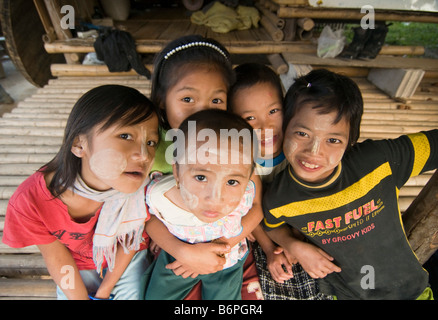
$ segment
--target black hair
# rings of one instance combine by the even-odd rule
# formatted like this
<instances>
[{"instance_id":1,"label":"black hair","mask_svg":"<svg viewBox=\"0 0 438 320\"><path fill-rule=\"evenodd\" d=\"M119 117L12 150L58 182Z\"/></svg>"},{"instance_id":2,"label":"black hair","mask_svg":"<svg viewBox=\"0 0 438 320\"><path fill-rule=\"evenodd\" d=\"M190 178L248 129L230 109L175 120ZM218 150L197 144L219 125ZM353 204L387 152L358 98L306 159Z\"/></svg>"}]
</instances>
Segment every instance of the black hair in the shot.
<instances>
[{"instance_id":1,"label":"black hair","mask_svg":"<svg viewBox=\"0 0 438 320\"><path fill-rule=\"evenodd\" d=\"M283 102L283 91L279 76L269 67L263 64L257 63L245 63L238 66L234 69L235 73L236 80L234 84L230 89L228 95L228 102L227 106L228 110L232 112L234 108L234 98L237 92L240 90L248 88L260 83L267 83L271 85L277 92L279 100Z\"/></svg>"},{"instance_id":2,"label":"black hair","mask_svg":"<svg viewBox=\"0 0 438 320\"><path fill-rule=\"evenodd\" d=\"M251 163L253 171L255 165L254 161L257 150L258 142L252 127L242 118L239 116L223 110L217 109L209 109L205 110L202 110L195 113L186 118L181 124L178 130L182 132L184 136L184 151L186 148L188 143L187 138L189 135L189 122L194 121L196 124L196 133L203 129L212 129L218 137L222 134L221 130L225 130L229 133L234 131L238 136L239 140L238 140L241 145L245 145L250 142L252 146L251 150L252 154L252 161ZM245 136L239 136L247 132L249 133L250 141L245 141ZM175 155L178 147L182 145L182 141L176 141L175 148ZM235 137L229 137L232 139Z\"/></svg>"},{"instance_id":3,"label":"black hair","mask_svg":"<svg viewBox=\"0 0 438 320\"><path fill-rule=\"evenodd\" d=\"M314 109L320 109L320 114L325 114L334 111L338 112L334 123L338 123L344 117L350 126L349 131L349 141L347 149L356 143L359 138L360 132L360 125L363 112L363 99L359 88L353 80L346 76L335 73L325 69L313 70L307 74L296 79L292 85L288 90L285 97L284 106L283 131L285 131L290 121L301 108L310 103Z\"/></svg>"},{"instance_id":4,"label":"black hair","mask_svg":"<svg viewBox=\"0 0 438 320\"><path fill-rule=\"evenodd\" d=\"M234 75L229 54L225 47L221 44L213 39L203 37L199 35L187 35L171 41L162 51L155 56L154 65L154 70L152 78L151 97L152 102L159 107L161 114L161 120L163 121L165 129L169 129L165 107L165 101L168 90L174 86L181 77L181 72L191 70L197 67L203 66L219 70L222 74L228 90L234 82Z\"/></svg>"},{"instance_id":5,"label":"black hair","mask_svg":"<svg viewBox=\"0 0 438 320\"><path fill-rule=\"evenodd\" d=\"M102 125L99 130L103 131L113 125L117 124L121 126L126 126L135 125L149 119L153 114L158 115L158 110L147 97L134 88L117 85L104 85L92 89L85 93L75 104L71 111L65 127L63 142L56 156L49 162L40 168L40 171L44 173L55 173L48 187L54 197L58 197L70 187L73 186L75 180L78 174L80 174L82 160L74 155L71 151L75 139L80 135L84 135L88 136L96 126Z\"/></svg>"}]
</instances>

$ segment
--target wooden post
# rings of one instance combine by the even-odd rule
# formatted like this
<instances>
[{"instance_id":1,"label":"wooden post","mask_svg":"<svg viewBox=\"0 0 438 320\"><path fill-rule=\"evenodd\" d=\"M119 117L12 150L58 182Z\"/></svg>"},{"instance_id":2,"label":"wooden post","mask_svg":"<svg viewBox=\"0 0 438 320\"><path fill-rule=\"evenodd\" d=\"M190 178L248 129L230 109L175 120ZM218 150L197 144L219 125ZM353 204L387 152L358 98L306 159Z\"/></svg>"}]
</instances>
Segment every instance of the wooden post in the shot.
<instances>
[{"instance_id":1,"label":"wooden post","mask_svg":"<svg viewBox=\"0 0 438 320\"><path fill-rule=\"evenodd\" d=\"M60 10L61 8L59 4L58 0L44 0L48 14L51 20L54 31L58 39L64 40L72 38L72 35L69 29L63 29L61 26L61 15ZM65 53L64 55L65 59L68 64L79 64L80 62L76 60L76 56L72 56L71 54Z\"/></svg>"},{"instance_id":2,"label":"wooden post","mask_svg":"<svg viewBox=\"0 0 438 320\"><path fill-rule=\"evenodd\" d=\"M57 39L57 37L54 30L51 19L47 11L46 4L45 6L44 0L34 0L34 3L46 33L43 37L43 41L46 42L50 43Z\"/></svg>"},{"instance_id":3,"label":"wooden post","mask_svg":"<svg viewBox=\"0 0 438 320\"><path fill-rule=\"evenodd\" d=\"M404 213L402 217L407 237L421 264L424 264L433 254L438 248L438 169L429 180L429 181Z\"/></svg>"}]
</instances>

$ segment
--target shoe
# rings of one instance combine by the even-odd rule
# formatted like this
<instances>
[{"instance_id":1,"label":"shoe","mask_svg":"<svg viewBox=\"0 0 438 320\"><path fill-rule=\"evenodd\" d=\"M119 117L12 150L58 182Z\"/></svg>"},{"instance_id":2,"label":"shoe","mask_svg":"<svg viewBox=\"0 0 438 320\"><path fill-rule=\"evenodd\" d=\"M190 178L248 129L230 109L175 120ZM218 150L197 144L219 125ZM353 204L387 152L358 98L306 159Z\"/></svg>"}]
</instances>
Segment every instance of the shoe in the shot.
<instances>
[{"instance_id":1,"label":"shoe","mask_svg":"<svg viewBox=\"0 0 438 320\"><path fill-rule=\"evenodd\" d=\"M344 59L356 59L364 47L369 38L371 33L369 29L364 29L360 27L355 27L357 28L353 28L354 34L353 39L349 45L340 53L338 57Z\"/></svg>"},{"instance_id":2,"label":"shoe","mask_svg":"<svg viewBox=\"0 0 438 320\"><path fill-rule=\"evenodd\" d=\"M385 40L388 31L388 27L392 24L385 25L387 24L378 24L375 29L367 29L372 31L363 49L359 54L357 58L361 60L370 60L375 59L381 50Z\"/></svg>"}]
</instances>

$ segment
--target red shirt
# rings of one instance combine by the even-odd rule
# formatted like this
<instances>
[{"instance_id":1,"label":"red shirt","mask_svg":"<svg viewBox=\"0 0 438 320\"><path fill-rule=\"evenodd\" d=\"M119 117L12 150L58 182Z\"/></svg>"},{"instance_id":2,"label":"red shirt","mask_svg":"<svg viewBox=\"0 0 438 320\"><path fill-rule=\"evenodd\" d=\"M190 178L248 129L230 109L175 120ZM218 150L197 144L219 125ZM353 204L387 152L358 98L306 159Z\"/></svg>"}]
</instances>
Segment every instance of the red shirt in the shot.
<instances>
[{"instance_id":1,"label":"red shirt","mask_svg":"<svg viewBox=\"0 0 438 320\"><path fill-rule=\"evenodd\" d=\"M54 197L47 188L44 178L44 174L40 172L36 172L28 178L18 187L16 191L10 199L7 209L3 234L3 242L11 247L18 248L34 245L48 244L58 239L61 242L69 249L79 269L96 269L95 265L93 261L93 237L100 210L88 221L84 223L78 223L72 220L68 212L67 206L60 200Z\"/></svg>"}]
</instances>

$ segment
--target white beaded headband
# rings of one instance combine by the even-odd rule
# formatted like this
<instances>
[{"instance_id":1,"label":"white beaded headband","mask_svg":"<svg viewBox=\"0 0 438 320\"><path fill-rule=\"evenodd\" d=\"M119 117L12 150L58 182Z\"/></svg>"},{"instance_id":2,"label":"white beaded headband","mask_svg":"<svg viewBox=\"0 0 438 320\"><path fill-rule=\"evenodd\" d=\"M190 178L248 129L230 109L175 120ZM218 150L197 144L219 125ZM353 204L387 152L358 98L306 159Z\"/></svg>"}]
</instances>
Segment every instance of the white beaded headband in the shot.
<instances>
[{"instance_id":1,"label":"white beaded headband","mask_svg":"<svg viewBox=\"0 0 438 320\"><path fill-rule=\"evenodd\" d=\"M166 60L173 55L178 52L189 48L201 46L209 47L215 50L225 57L225 59L228 59L227 56L223 50L222 50L217 46L211 43L205 42L194 42L179 46L173 49L167 53L164 57L165 61Z\"/></svg>"}]
</instances>

